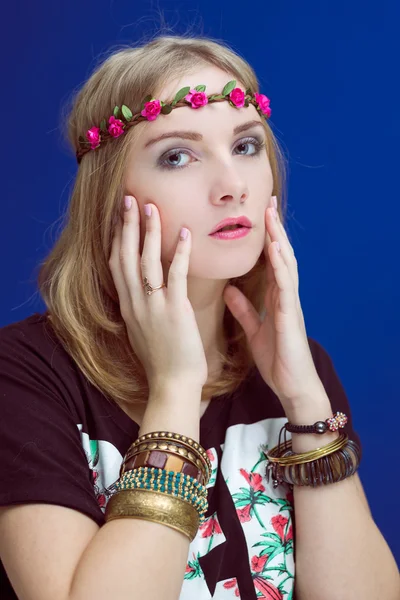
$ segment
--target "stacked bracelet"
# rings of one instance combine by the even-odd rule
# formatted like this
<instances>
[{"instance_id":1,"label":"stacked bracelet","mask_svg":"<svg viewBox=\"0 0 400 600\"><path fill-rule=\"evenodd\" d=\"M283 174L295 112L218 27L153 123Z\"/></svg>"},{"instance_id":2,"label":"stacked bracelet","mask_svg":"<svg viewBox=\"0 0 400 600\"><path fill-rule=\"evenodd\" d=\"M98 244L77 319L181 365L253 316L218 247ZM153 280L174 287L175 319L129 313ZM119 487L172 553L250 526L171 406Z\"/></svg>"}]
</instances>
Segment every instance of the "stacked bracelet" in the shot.
<instances>
[{"instance_id":1,"label":"stacked bracelet","mask_svg":"<svg viewBox=\"0 0 400 600\"><path fill-rule=\"evenodd\" d=\"M347 434L342 434L338 439L328 445L311 452L300 454L294 454L291 450L291 441L285 443L279 454L277 446L267 454L268 461L266 475L268 481L272 471L273 487L275 488L282 483L288 483L291 487L295 485L316 487L340 481L354 474L358 468L361 458L360 449L354 441L348 439Z\"/></svg>"},{"instance_id":2,"label":"stacked bracelet","mask_svg":"<svg viewBox=\"0 0 400 600\"><path fill-rule=\"evenodd\" d=\"M106 508L106 521L126 517L143 519L164 524L185 534L192 541L196 535L199 525L203 523L208 506L206 486L211 475L211 462L202 446L190 438L170 432L153 432L140 437L129 448L123 460L120 470L120 478L113 486L116 493L110 499Z\"/></svg>"}]
</instances>

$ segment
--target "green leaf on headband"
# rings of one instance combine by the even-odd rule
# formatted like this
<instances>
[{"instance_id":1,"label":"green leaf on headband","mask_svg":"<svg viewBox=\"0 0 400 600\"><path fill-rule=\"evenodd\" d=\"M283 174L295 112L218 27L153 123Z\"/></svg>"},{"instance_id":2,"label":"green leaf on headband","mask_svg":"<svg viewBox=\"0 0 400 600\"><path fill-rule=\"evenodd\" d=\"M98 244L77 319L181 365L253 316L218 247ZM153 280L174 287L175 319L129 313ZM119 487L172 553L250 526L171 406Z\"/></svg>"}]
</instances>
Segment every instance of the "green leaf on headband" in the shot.
<instances>
[{"instance_id":1,"label":"green leaf on headband","mask_svg":"<svg viewBox=\"0 0 400 600\"><path fill-rule=\"evenodd\" d=\"M236 80L232 80L226 84L222 92L222 96L225 96L229 94L236 86Z\"/></svg>"},{"instance_id":2,"label":"green leaf on headband","mask_svg":"<svg viewBox=\"0 0 400 600\"><path fill-rule=\"evenodd\" d=\"M253 95L252 92L253 91L249 88L248 88L245 93L247 95Z\"/></svg>"},{"instance_id":3,"label":"green leaf on headband","mask_svg":"<svg viewBox=\"0 0 400 600\"><path fill-rule=\"evenodd\" d=\"M106 132L107 132L107 128L106 121L107 120L103 119L100 124L100 127L101 131Z\"/></svg>"},{"instance_id":4,"label":"green leaf on headband","mask_svg":"<svg viewBox=\"0 0 400 600\"><path fill-rule=\"evenodd\" d=\"M131 111L126 105L122 105L122 109L121 107L122 113L126 121L130 121L132 119L133 115Z\"/></svg>"},{"instance_id":5,"label":"green leaf on headband","mask_svg":"<svg viewBox=\"0 0 400 600\"><path fill-rule=\"evenodd\" d=\"M247 108L249 105L249 100L246 98L244 103Z\"/></svg>"},{"instance_id":6,"label":"green leaf on headband","mask_svg":"<svg viewBox=\"0 0 400 600\"><path fill-rule=\"evenodd\" d=\"M199 85L194 88L194 89L199 92L204 92L206 90L206 86L204 85Z\"/></svg>"},{"instance_id":7,"label":"green leaf on headband","mask_svg":"<svg viewBox=\"0 0 400 600\"><path fill-rule=\"evenodd\" d=\"M117 118L119 113L119 108L117 105L114 109L113 114L115 118Z\"/></svg>"},{"instance_id":8,"label":"green leaf on headband","mask_svg":"<svg viewBox=\"0 0 400 600\"><path fill-rule=\"evenodd\" d=\"M186 96L190 91L190 87L185 87L180 90L177 93L174 99L171 104L174 105Z\"/></svg>"},{"instance_id":9,"label":"green leaf on headband","mask_svg":"<svg viewBox=\"0 0 400 600\"><path fill-rule=\"evenodd\" d=\"M161 113L164 114L168 114L172 112L172 106L170 105L164 105L161 110Z\"/></svg>"}]
</instances>

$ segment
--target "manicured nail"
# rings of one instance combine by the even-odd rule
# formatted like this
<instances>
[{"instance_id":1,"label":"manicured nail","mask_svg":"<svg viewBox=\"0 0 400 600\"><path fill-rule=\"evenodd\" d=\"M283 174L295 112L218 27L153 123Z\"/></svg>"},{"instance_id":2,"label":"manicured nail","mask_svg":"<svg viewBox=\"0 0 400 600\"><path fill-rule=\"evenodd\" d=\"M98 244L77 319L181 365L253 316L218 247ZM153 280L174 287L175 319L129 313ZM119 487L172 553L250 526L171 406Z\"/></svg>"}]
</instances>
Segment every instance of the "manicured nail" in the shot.
<instances>
[{"instance_id":1,"label":"manicured nail","mask_svg":"<svg viewBox=\"0 0 400 600\"><path fill-rule=\"evenodd\" d=\"M188 229L183 227L181 230L180 234L180 238L182 241L187 239L188 233Z\"/></svg>"},{"instance_id":2,"label":"manicured nail","mask_svg":"<svg viewBox=\"0 0 400 600\"><path fill-rule=\"evenodd\" d=\"M129 196L125 196L124 198L125 210L127 210L127 211L131 208L132 204L132 198Z\"/></svg>"},{"instance_id":3,"label":"manicured nail","mask_svg":"<svg viewBox=\"0 0 400 600\"><path fill-rule=\"evenodd\" d=\"M151 205L149 204L145 204L144 207L144 211L146 216L149 217L151 216Z\"/></svg>"}]
</instances>

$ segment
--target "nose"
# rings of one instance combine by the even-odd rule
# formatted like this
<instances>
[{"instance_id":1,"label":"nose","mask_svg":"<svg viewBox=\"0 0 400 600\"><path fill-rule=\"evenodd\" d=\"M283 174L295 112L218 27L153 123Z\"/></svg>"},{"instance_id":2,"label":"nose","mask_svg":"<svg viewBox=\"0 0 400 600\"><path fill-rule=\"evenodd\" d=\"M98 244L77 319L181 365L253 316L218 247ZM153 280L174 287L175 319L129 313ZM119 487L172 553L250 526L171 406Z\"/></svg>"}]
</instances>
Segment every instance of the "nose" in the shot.
<instances>
[{"instance_id":1,"label":"nose","mask_svg":"<svg viewBox=\"0 0 400 600\"><path fill-rule=\"evenodd\" d=\"M223 169L223 167L219 169L218 176L211 191L211 198L214 205L223 204L227 202L242 204L246 201L249 195L249 191L247 183L237 170L228 167L228 168Z\"/></svg>"}]
</instances>

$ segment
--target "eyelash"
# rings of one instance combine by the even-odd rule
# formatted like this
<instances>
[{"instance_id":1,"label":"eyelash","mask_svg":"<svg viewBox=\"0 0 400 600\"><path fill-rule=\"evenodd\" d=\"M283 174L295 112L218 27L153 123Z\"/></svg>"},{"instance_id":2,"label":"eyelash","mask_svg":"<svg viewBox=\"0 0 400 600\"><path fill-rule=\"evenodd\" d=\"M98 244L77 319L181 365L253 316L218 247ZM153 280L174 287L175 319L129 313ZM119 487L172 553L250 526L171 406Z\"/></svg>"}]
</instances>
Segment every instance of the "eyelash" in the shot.
<instances>
[{"instance_id":1,"label":"eyelash","mask_svg":"<svg viewBox=\"0 0 400 600\"><path fill-rule=\"evenodd\" d=\"M175 166L167 165L166 162L171 156L182 154L188 154L186 150L174 149L170 151L159 160L158 165L161 169L168 170L176 170L188 167L190 165L186 164L181 166ZM253 137L249 137L239 141L238 146L248 144L253 144L255 147L255 153L248 155L243 154L243 156L255 157L266 147L265 142L257 138Z\"/></svg>"}]
</instances>

